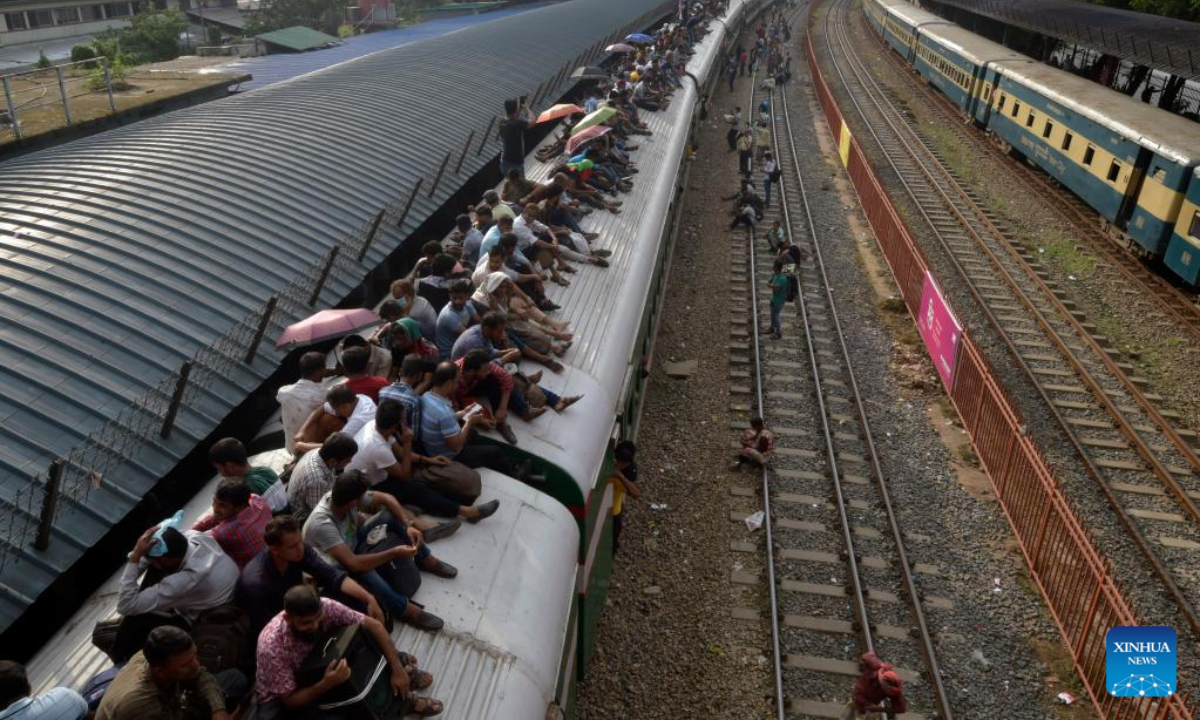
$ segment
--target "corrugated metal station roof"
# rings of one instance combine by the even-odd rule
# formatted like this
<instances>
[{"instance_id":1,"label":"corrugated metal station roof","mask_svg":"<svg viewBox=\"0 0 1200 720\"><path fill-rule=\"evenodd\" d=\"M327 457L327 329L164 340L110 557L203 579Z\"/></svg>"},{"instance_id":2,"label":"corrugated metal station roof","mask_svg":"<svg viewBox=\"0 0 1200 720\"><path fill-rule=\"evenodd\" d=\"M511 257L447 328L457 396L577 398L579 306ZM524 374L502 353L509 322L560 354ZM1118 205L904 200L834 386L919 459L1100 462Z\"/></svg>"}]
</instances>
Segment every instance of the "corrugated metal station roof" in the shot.
<instances>
[{"instance_id":1,"label":"corrugated metal station roof","mask_svg":"<svg viewBox=\"0 0 1200 720\"><path fill-rule=\"evenodd\" d=\"M1200 23L1098 5L1076 0L935 0L921 3L936 9L938 5L951 6L1051 37L1091 48L1100 52L1191 79L1200 78Z\"/></svg>"},{"instance_id":2,"label":"corrugated metal station roof","mask_svg":"<svg viewBox=\"0 0 1200 720\"><path fill-rule=\"evenodd\" d=\"M295 26L257 35L258 40L290 50L300 52L340 42L338 38L303 26Z\"/></svg>"},{"instance_id":3,"label":"corrugated metal station roof","mask_svg":"<svg viewBox=\"0 0 1200 720\"><path fill-rule=\"evenodd\" d=\"M654 0L573 0L367 57L264 89L155 118L0 165L0 384L0 555L10 555L0 571L0 631L8 627L44 588L69 567L279 365L282 356L270 342L283 326L311 312L306 303L336 245L339 250L316 306L327 307L345 296L498 150L493 122L505 99L552 86L540 106L564 90L570 69L637 19L670 10ZM34 551L28 542L41 502L41 484L28 484L56 459L70 456L63 500L47 551ZM188 359L197 361L173 433L165 440L157 436L180 366ZM243 355L271 295L282 297L254 363L243 363ZM356 259L374 217L386 207L385 219L361 262ZM490 129L485 152L476 154L485 130ZM395 226L411 196L411 207L399 229ZM91 468L102 470L95 489Z\"/></svg>"}]
</instances>

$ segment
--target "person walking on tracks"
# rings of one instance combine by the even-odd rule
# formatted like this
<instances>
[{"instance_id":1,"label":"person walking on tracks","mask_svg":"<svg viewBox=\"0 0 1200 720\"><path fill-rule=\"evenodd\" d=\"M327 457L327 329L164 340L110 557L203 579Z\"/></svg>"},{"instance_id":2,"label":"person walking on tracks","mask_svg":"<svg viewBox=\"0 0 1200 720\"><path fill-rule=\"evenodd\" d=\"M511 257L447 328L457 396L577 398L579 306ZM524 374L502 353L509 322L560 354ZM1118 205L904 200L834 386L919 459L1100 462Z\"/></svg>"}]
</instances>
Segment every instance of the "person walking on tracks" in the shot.
<instances>
[{"instance_id":1,"label":"person walking on tracks","mask_svg":"<svg viewBox=\"0 0 1200 720\"><path fill-rule=\"evenodd\" d=\"M904 697L901 679L891 664L885 663L875 653L865 653L861 656L859 665L861 672L854 685L851 698L846 704L839 720L876 720L891 719L907 711L906 701Z\"/></svg>"},{"instance_id":2,"label":"person walking on tracks","mask_svg":"<svg viewBox=\"0 0 1200 720\"><path fill-rule=\"evenodd\" d=\"M739 169L744 178L749 178L752 170L752 165L754 142L752 134L749 129L742 129L739 134L736 141L736 146L739 153Z\"/></svg>"},{"instance_id":3,"label":"person walking on tracks","mask_svg":"<svg viewBox=\"0 0 1200 720\"><path fill-rule=\"evenodd\" d=\"M773 265L773 272L768 282L772 292L770 303L770 325L768 331L776 339L782 339L781 316L784 305L787 300L789 291L789 278L783 271L783 262L776 260Z\"/></svg>"}]
</instances>

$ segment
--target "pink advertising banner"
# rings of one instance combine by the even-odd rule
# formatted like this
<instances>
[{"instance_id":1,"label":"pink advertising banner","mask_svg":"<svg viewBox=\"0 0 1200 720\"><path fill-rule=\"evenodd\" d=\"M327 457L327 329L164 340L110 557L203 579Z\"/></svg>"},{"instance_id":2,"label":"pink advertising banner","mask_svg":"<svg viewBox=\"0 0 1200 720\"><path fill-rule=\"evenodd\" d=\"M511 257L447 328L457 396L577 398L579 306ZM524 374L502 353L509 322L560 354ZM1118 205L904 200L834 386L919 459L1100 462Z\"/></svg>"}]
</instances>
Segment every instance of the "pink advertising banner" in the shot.
<instances>
[{"instance_id":1,"label":"pink advertising banner","mask_svg":"<svg viewBox=\"0 0 1200 720\"><path fill-rule=\"evenodd\" d=\"M962 334L962 327L947 304L931 273L926 271L920 307L917 319L918 329L937 370L947 390L953 390L957 356Z\"/></svg>"}]
</instances>

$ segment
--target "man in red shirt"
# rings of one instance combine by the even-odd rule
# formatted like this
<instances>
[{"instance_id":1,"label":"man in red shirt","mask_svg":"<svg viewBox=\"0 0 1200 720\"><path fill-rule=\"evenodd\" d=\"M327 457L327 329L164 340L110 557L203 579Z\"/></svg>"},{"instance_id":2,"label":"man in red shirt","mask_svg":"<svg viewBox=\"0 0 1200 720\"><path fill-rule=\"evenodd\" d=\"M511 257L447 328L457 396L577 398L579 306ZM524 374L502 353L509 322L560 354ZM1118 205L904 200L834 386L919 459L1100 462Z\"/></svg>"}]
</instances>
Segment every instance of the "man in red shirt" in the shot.
<instances>
[{"instance_id":1,"label":"man in red shirt","mask_svg":"<svg viewBox=\"0 0 1200 720\"><path fill-rule=\"evenodd\" d=\"M266 547L264 536L266 526L272 518L271 508L257 495L253 495L247 483L240 477L226 477L221 480L214 495L211 513L197 521L192 529L199 532L205 532L215 539L224 551L237 565L240 571L257 554Z\"/></svg>"},{"instance_id":2,"label":"man in red shirt","mask_svg":"<svg viewBox=\"0 0 1200 720\"><path fill-rule=\"evenodd\" d=\"M371 356L370 350L364 347L351 347L343 353L342 362L346 375L345 385L359 395L365 395L377 404L380 390L390 384L385 377L367 374Z\"/></svg>"},{"instance_id":3,"label":"man in red shirt","mask_svg":"<svg viewBox=\"0 0 1200 720\"><path fill-rule=\"evenodd\" d=\"M901 680L893 666L880 660L874 653L864 653L860 660L861 675L857 679L854 686L851 700L846 704L839 720L877 720L885 717L891 719L907 711Z\"/></svg>"}]
</instances>

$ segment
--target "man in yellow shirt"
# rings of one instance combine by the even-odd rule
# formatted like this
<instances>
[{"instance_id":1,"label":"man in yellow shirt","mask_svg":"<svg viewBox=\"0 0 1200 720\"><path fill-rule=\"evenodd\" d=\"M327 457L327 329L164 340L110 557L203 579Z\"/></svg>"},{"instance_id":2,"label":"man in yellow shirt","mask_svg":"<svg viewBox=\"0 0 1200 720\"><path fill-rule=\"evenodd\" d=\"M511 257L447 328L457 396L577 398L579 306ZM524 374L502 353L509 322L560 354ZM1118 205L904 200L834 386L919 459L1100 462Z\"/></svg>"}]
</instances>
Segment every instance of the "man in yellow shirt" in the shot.
<instances>
[{"instance_id":1,"label":"man in yellow shirt","mask_svg":"<svg viewBox=\"0 0 1200 720\"><path fill-rule=\"evenodd\" d=\"M614 470L609 479L614 491L613 502L611 513L613 524L613 543L612 552L615 557L619 548L619 537L621 533L623 522L623 506L626 494L635 499L640 498L640 492L636 484L638 469L635 460L637 446L631 441L621 441L614 447Z\"/></svg>"}]
</instances>

